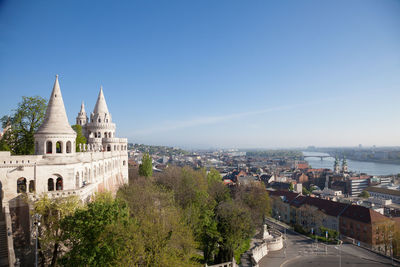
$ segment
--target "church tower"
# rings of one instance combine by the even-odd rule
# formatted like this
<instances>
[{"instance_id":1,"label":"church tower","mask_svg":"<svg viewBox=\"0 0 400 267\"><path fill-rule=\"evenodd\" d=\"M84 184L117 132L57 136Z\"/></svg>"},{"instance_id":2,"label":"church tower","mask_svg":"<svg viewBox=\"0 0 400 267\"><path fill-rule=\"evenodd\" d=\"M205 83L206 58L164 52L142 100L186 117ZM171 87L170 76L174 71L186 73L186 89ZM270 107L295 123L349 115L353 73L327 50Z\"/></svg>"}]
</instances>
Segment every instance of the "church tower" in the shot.
<instances>
[{"instance_id":1,"label":"church tower","mask_svg":"<svg viewBox=\"0 0 400 267\"><path fill-rule=\"evenodd\" d=\"M34 136L35 140L35 155L58 156L74 155L76 148L75 144L76 132L71 127L68 121L58 79L58 74L56 77L51 95L48 103L44 121Z\"/></svg>"},{"instance_id":2,"label":"church tower","mask_svg":"<svg viewBox=\"0 0 400 267\"><path fill-rule=\"evenodd\" d=\"M334 168L334 172L335 174L339 174L340 172L339 160L337 156L335 157Z\"/></svg>"},{"instance_id":3,"label":"church tower","mask_svg":"<svg viewBox=\"0 0 400 267\"><path fill-rule=\"evenodd\" d=\"M342 163L342 173L348 173L348 167L346 158L344 155Z\"/></svg>"}]
</instances>

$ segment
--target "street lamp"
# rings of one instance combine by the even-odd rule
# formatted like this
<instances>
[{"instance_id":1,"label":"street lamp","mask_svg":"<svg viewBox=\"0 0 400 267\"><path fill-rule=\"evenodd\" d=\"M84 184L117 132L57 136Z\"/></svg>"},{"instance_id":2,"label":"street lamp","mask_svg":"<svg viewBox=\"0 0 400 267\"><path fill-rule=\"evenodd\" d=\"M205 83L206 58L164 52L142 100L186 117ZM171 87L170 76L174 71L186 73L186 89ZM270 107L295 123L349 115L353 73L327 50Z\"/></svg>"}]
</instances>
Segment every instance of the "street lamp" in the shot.
<instances>
[{"instance_id":1,"label":"street lamp","mask_svg":"<svg viewBox=\"0 0 400 267\"><path fill-rule=\"evenodd\" d=\"M41 215L36 213L35 215L34 213L34 217L35 233L36 231L35 236L35 267L39 266L38 265L38 242L39 230Z\"/></svg>"}]
</instances>

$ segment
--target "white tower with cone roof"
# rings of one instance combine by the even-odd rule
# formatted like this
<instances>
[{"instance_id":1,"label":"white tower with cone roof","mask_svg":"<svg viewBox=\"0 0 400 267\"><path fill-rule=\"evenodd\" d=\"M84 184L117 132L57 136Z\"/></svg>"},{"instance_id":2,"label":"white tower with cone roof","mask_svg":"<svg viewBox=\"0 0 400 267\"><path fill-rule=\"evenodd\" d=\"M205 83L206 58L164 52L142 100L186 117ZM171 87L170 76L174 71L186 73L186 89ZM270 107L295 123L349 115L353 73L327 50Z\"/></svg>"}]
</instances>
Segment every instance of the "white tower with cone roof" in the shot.
<instances>
[{"instance_id":1,"label":"white tower with cone roof","mask_svg":"<svg viewBox=\"0 0 400 267\"><path fill-rule=\"evenodd\" d=\"M80 112L79 112L77 117L76 120L76 124L79 125L84 126L88 122L88 118L85 110L85 106L83 100L82 102Z\"/></svg>"},{"instance_id":2,"label":"white tower with cone roof","mask_svg":"<svg viewBox=\"0 0 400 267\"><path fill-rule=\"evenodd\" d=\"M76 132L71 127L68 121L62 96L58 79L58 74L56 77L52 92L48 103L44 121L34 136L35 140L35 154L51 156L71 155L75 153L75 144Z\"/></svg>"},{"instance_id":3,"label":"white tower with cone roof","mask_svg":"<svg viewBox=\"0 0 400 267\"><path fill-rule=\"evenodd\" d=\"M100 89L96 104L94 109L90 116L90 122L86 124L83 128L90 148L99 151L112 151L119 150L126 147L126 143L125 139L115 138L115 132L116 128L115 123L112 122L112 117L108 109L104 95L102 86Z\"/></svg>"}]
</instances>

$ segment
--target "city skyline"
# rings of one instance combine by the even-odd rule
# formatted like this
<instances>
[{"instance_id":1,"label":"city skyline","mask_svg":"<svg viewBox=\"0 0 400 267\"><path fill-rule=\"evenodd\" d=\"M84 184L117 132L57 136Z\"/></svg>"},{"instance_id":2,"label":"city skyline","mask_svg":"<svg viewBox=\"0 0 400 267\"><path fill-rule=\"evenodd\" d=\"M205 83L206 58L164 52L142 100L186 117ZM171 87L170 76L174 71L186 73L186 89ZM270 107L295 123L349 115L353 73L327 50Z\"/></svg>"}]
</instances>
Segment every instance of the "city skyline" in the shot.
<instances>
[{"instance_id":1,"label":"city skyline","mask_svg":"<svg viewBox=\"0 0 400 267\"><path fill-rule=\"evenodd\" d=\"M119 126L118 135L128 137L129 142L197 148L271 148L321 146L400 146L400 108L396 101L400 98L400 35L398 31L400 24L400 3L395 1L338 1L322 4L317 1L267 3L262 1L247 3L236 1L186 1L122 2L116 5L82 3L73 1L66 3L0 1L0 23L2 30L0 41L0 77L1 85L0 116L9 114L23 96L39 95L48 99L55 75L59 73L60 85L69 121L73 125L83 100L88 112L92 111L101 85L113 119Z\"/></svg>"}]
</instances>

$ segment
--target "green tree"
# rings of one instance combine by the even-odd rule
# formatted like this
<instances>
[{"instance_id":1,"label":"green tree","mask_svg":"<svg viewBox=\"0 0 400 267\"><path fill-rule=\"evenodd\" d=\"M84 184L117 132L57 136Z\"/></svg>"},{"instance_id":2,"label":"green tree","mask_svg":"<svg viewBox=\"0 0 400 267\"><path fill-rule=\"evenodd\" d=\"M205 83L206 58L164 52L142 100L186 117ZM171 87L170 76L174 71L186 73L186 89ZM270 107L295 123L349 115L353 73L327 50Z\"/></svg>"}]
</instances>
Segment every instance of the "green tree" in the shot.
<instances>
[{"instance_id":1,"label":"green tree","mask_svg":"<svg viewBox=\"0 0 400 267\"><path fill-rule=\"evenodd\" d=\"M221 235L222 240L219 244L218 254L216 256L216 261L220 263L224 262L231 261L234 255L237 262L240 262L240 255L246 251L250 246L250 241L254 231L253 225L251 221L251 215L247 209L232 201L227 202L223 202L219 204L216 211L216 215L218 223L218 229Z\"/></svg>"},{"instance_id":2,"label":"green tree","mask_svg":"<svg viewBox=\"0 0 400 267\"><path fill-rule=\"evenodd\" d=\"M291 184L290 182L289 191L293 191L294 190L294 186L292 182Z\"/></svg>"},{"instance_id":3,"label":"green tree","mask_svg":"<svg viewBox=\"0 0 400 267\"><path fill-rule=\"evenodd\" d=\"M253 226L255 228L262 225L264 218L265 217L270 215L271 208L270 205L270 199L267 191L264 185L260 183L255 182L244 186L240 186L237 191L235 195L235 201L245 206L248 210L251 215Z\"/></svg>"},{"instance_id":4,"label":"green tree","mask_svg":"<svg viewBox=\"0 0 400 267\"><path fill-rule=\"evenodd\" d=\"M63 230L60 223L63 218L72 214L79 206L79 200L76 196L72 196L64 198L50 198L44 193L37 201L33 203L34 213L41 215L40 220L40 234L39 238L42 258L42 262L50 265L51 266L56 266L59 252L62 246L63 238L62 240Z\"/></svg>"},{"instance_id":5,"label":"green tree","mask_svg":"<svg viewBox=\"0 0 400 267\"><path fill-rule=\"evenodd\" d=\"M149 154L150 153L145 153L142 158L142 162L139 166L139 175L142 176L147 177L151 177L153 174L152 159Z\"/></svg>"},{"instance_id":6,"label":"green tree","mask_svg":"<svg viewBox=\"0 0 400 267\"><path fill-rule=\"evenodd\" d=\"M366 191L365 190L361 192L358 196L364 198L369 198L370 196L370 194Z\"/></svg>"},{"instance_id":7,"label":"green tree","mask_svg":"<svg viewBox=\"0 0 400 267\"><path fill-rule=\"evenodd\" d=\"M82 133L82 126L80 125L73 125L72 127L75 131L77 133L76 142L76 152L81 152L81 150L79 148L79 144L83 144L82 145L86 144L86 140L87 141L85 137Z\"/></svg>"},{"instance_id":8,"label":"green tree","mask_svg":"<svg viewBox=\"0 0 400 267\"><path fill-rule=\"evenodd\" d=\"M192 228L185 222L185 217L183 211L176 204L174 199L173 192L154 183L151 179L147 179L142 176L132 181L131 185L122 187L117 194L118 197L126 201L130 209L130 215L132 219L136 221L139 227L138 232L141 238L145 253L142 256L142 262L141 266L192 266L198 264L192 259L195 255L196 251L196 244L194 240Z\"/></svg>"},{"instance_id":9,"label":"green tree","mask_svg":"<svg viewBox=\"0 0 400 267\"><path fill-rule=\"evenodd\" d=\"M121 231L125 234L132 234L125 231L125 226L129 225L129 210L125 202L118 199L113 199L110 193L102 193L95 196L94 201L90 202L86 207L76 210L73 215L65 217L61 224L64 231L63 240L65 240L64 244L67 248L67 251L61 260L61 263L66 266L111 266L115 262L119 255L119 250L125 245L121 240L121 236L113 236L117 231ZM113 226L124 227L119 229L114 228Z\"/></svg>"},{"instance_id":10,"label":"green tree","mask_svg":"<svg viewBox=\"0 0 400 267\"><path fill-rule=\"evenodd\" d=\"M9 116L4 116L0 119L3 128L10 127L3 138L6 143L3 143L0 148L5 150L9 149L13 154L22 155L27 155L34 154L34 133L36 132L43 121L45 115L46 105L46 100L40 96L28 97L23 96L21 101L18 105L13 114Z\"/></svg>"}]
</instances>

